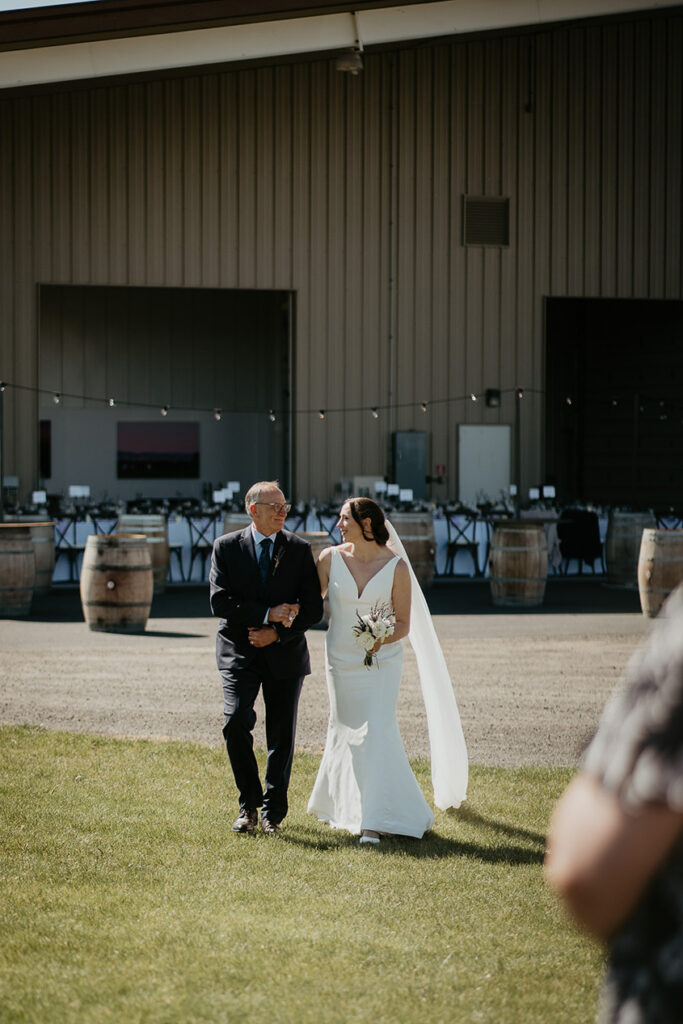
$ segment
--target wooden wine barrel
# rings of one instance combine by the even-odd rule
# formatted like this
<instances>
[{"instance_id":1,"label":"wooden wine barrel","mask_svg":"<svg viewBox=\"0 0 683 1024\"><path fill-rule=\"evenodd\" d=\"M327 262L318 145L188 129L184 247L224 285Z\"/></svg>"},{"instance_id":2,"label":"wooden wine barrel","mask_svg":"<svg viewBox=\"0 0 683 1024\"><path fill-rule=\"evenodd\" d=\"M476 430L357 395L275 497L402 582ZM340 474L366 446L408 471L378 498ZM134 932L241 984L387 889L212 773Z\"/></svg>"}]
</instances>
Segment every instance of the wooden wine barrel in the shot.
<instances>
[{"instance_id":1,"label":"wooden wine barrel","mask_svg":"<svg viewBox=\"0 0 683 1024\"><path fill-rule=\"evenodd\" d=\"M154 588L154 593L161 593L165 592L169 568L170 551L166 516L158 514L124 514L119 518L116 530L116 534L137 534L144 535L148 541L153 572Z\"/></svg>"},{"instance_id":2,"label":"wooden wine barrel","mask_svg":"<svg viewBox=\"0 0 683 1024\"><path fill-rule=\"evenodd\" d=\"M548 558L546 535L543 525L528 521L513 520L494 523L489 551L489 576L493 605L508 607L533 607L543 603L547 578Z\"/></svg>"},{"instance_id":3,"label":"wooden wine barrel","mask_svg":"<svg viewBox=\"0 0 683 1024\"><path fill-rule=\"evenodd\" d=\"M54 522L50 520L26 515L7 515L4 521L8 523L14 522L29 525L35 556L35 574L34 595L38 596L47 593L51 586L55 563L55 555Z\"/></svg>"},{"instance_id":4,"label":"wooden wine barrel","mask_svg":"<svg viewBox=\"0 0 683 1024\"><path fill-rule=\"evenodd\" d=\"M637 570L639 593L642 611L647 617L655 617L668 596L683 580L683 530L646 529L643 530Z\"/></svg>"},{"instance_id":5,"label":"wooden wine barrel","mask_svg":"<svg viewBox=\"0 0 683 1024\"><path fill-rule=\"evenodd\" d=\"M147 538L143 535L117 534L111 535L91 535L87 539L80 579L80 593L85 621L92 631L132 633L144 632L152 601L154 584L151 557Z\"/></svg>"},{"instance_id":6,"label":"wooden wine barrel","mask_svg":"<svg viewBox=\"0 0 683 1024\"><path fill-rule=\"evenodd\" d=\"M34 593L35 579L35 553L29 524L1 523L0 528L0 616L5 618L26 617L30 611Z\"/></svg>"},{"instance_id":7,"label":"wooden wine barrel","mask_svg":"<svg viewBox=\"0 0 683 1024\"><path fill-rule=\"evenodd\" d=\"M419 583L424 590L431 585L434 576L436 543L432 513L393 513L388 517L394 527L405 549Z\"/></svg>"},{"instance_id":8,"label":"wooden wine barrel","mask_svg":"<svg viewBox=\"0 0 683 1024\"><path fill-rule=\"evenodd\" d=\"M631 587L637 586L638 572L638 563L643 529L656 528L656 520L652 513L637 513L612 510L609 517L605 546L605 558L609 584Z\"/></svg>"}]
</instances>

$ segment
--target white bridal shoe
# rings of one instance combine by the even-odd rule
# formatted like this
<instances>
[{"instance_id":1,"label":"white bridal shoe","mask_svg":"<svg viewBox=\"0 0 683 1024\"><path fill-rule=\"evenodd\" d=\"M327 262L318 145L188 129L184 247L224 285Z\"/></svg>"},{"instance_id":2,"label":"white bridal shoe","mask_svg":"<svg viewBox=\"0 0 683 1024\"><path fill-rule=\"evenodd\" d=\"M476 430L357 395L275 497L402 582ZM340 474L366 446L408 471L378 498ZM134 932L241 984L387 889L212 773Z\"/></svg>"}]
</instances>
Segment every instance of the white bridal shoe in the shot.
<instances>
[{"instance_id":1,"label":"white bridal shoe","mask_svg":"<svg viewBox=\"0 0 683 1024\"><path fill-rule=\"evenodd\" d=\"M359 842L362 844L375 844L375 845L380 843L380 838L379 834L370 832L372 830L364 830L361 834Z\"/></svg>"}]
</instances>

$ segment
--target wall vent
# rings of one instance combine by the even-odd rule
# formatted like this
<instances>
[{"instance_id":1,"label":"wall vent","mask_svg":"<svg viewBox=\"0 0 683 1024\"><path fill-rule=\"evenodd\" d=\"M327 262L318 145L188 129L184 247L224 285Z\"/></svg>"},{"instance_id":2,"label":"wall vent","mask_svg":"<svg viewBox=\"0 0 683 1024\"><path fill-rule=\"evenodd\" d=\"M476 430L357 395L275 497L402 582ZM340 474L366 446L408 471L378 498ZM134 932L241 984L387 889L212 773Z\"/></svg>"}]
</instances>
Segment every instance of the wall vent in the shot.
<instances>
[{"instance_id":1,"label":"wall vent","mask_svg":"<svg viewBox=\"0 0 683 1024\"><path fill-rule=\"evenodd\" d=\"M468 246L509 246L509 197L481 197L463 196L463 245Z\"/></svg>"}]
</instances>

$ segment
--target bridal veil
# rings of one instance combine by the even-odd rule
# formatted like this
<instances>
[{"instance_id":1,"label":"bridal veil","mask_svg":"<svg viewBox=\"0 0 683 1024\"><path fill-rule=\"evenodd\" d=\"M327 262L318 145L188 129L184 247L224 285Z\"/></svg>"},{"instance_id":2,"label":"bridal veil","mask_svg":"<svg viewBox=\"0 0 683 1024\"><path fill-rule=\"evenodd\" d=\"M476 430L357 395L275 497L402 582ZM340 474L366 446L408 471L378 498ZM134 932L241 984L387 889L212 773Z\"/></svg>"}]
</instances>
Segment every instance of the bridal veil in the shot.
<instances>
[{"instance_id":1,"label":"bridal veil","mask_svg":"<svg viewBox=\"0 0 683 1024\"><path fill-rule=\"evenodd\" d=\"M459 806L466 797L468 778L468 758L460 717L449 673L424 595L399 536L391 523L385 520L390 537L389 547L403 558L409 567L412 587L410 641L416 657L422 693L426 711L430 744L431 772L435 803L441 810Z\"/></svg>"}]
</instances>

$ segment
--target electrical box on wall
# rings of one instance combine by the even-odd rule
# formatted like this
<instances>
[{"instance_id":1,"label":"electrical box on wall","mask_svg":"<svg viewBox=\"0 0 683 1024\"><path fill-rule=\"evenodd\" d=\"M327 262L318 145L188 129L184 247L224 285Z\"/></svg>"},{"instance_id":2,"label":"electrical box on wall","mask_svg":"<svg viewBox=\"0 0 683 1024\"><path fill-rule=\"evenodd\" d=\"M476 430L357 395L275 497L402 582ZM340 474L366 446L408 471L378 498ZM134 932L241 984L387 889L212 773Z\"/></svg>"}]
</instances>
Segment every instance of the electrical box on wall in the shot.
<instances>
[{"instance_id":1,"label":"electrical box on wall","mask_svg":"<svg viewBox=\"0 0 683 1024\"><path fill-rule=\"evenodd\" d=\"M423 431L395 431L392 436L393 454L393 475L395 483L402 489L412 489L414 500L423 500L426 496L427 438L427 433Z\"/></svg>"}]
</instances>

